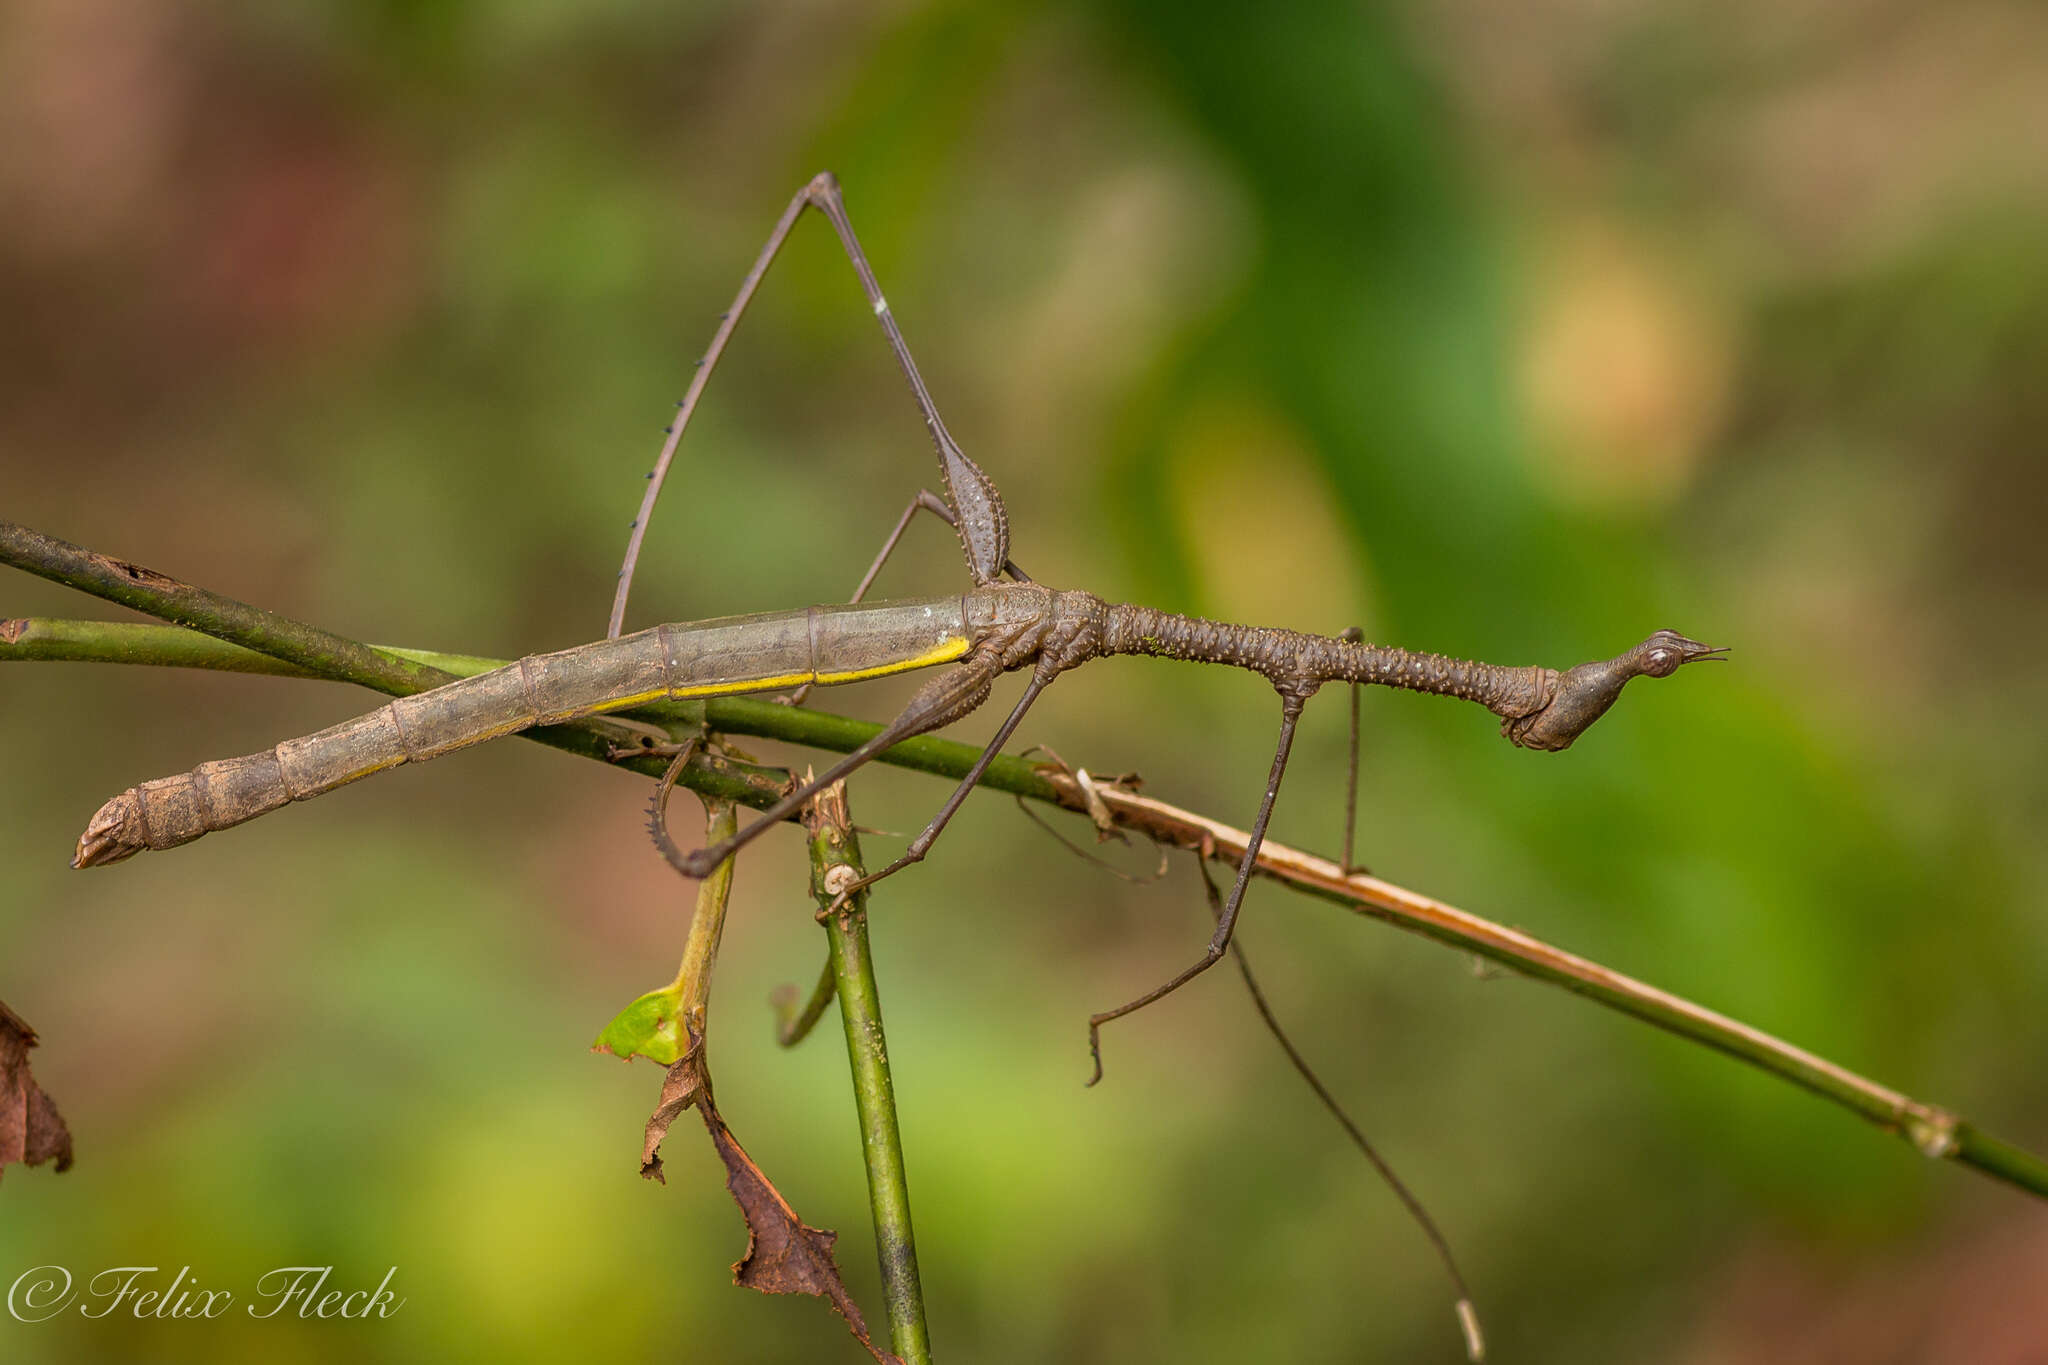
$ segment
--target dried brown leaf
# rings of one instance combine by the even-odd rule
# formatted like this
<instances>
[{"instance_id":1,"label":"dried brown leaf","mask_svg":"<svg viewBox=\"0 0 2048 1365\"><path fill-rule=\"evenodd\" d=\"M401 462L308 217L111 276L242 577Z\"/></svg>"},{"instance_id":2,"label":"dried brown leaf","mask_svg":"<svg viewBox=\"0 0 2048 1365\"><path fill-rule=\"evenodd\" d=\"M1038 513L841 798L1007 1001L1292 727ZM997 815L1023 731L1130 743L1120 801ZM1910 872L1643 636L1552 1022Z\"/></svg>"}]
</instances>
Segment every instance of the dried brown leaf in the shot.
<instances>
[{"instance_id":1,"label":"dried brown leaf","mask_svg":"<svg viewBox=\"0 0 2048 1365\"><path fill-rule=\"evenodd\" d=\"M728 1172L728 1187L743 1213L750 1231L747 1252L733 1267L735 1283L767 1293L800 1293L824 1296L845 1319L850 1330L875 1359L885 1365L903 1365L899 1358L876 1347L859 1310L839 1275L832 1255L837 1233L806 1226L739 1144L707 1098L699 1108L711 1139Z\"/></svg>"},{"instance_id":2,"label":"dried brown leaf","mask_svg":"<svg viewBox=\"0 0 2048 1365\"><path fill-rule=\"evenodd\" d=\"M35 1081L28 1060L28 1051L38 1043L34 1029L0 1001L0 1174L8 1163L35 1165L54 1158L59 1173L73 1164L72 1136L53 1102Z\"/></svg>"},{"instance_id":3,"label":"dried brown leaf","mask_svg":"<svg viewBox=\"0 0 2048 1365\"><path fill-rule=\"evenodd\" d=\"M656 1109L651 1113L645 1128L640 1172L642 1176L666 1184L659 1148L674 1121L691 1106L700 1103L711 1106L711 1093L708 1072L704 1069L702 1041L699 1037L683 1056L669 1066Z\"/></svg>"},{"instance_id":4,"label":"dried brown leaf","mask_svg":"<svg viewBox=\"0 0 2048 1365\"><path fill-rule=\"evenodd\" d=\"M727 1185L748 1224L748 1250L733 1267L735 1284L771 1294L809 1294L827 1299L845 1320L854 1337L883 1365L903 1365L899 1358L875 1346L859 1308L841 1279L832 1255L837 1233L806 1226L733 1136L717 1111L701 1035L696 1035L685 1055L669 1067L656 1108L648 1119L644 1135L641 1175L666 1183L658 1150L674 1122L688 1109L696 1106L728 1175Z\"/></svg>"}]
</instances>

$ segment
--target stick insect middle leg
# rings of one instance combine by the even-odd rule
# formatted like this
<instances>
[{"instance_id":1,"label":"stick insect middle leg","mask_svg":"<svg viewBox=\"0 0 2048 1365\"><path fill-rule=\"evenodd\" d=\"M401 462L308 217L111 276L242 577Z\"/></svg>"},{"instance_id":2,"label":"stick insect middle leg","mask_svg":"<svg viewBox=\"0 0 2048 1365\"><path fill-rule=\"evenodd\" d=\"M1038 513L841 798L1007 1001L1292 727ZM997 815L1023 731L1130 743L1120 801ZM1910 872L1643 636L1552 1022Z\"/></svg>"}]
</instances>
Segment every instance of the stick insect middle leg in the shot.
<instances>
[{"instance_id":1,"label":"stick insect middle leg","mask_svg":"<svg viewBox=\"0 0 2048 1365\"><path fill-rule=\"evenodd\" d=\"M1093 1071L1087 1085L1094 1086L1102 1077L1099 1031L1103 1025L1153 1003L1182 987L1217 963L1229 948L1237 916L1260 850L1292 746L1297 723L1306 700L1314 691L1313 683L1281 687L1282 716L1280 733L1269 777L1236 877L1218 920L1217 928L1202 958L1160 986L1124 1004L1089 1018L1089 1039Z\"/></svg>"}]
</instances>

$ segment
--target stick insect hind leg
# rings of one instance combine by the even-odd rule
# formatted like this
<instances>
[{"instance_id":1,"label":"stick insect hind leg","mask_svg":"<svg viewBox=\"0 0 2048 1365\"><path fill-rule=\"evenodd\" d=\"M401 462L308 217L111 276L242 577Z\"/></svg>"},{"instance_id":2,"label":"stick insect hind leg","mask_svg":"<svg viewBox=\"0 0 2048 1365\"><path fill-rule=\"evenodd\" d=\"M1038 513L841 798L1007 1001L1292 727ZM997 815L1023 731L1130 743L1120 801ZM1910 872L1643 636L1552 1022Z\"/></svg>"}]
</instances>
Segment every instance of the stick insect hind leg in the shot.
<instances>
[{"instance_id":1,"label":"stick insect hind leg","mask_svg":"<svg viewBox=\"0 0 2048 1365\"><path fill-rule=\"evenodd\" d=\"M1312 1067L1280 1022L1255 977L1241 941L1232 943L1230 952L1257 1015L1300 1078L1378 1174L1431 1244L1457 1295L1454 1309L1465 1337L1468 1358L1476 1362L1484 1357L1484 1344L1472 1296L1447 1239L1419 1197L1404 1182ZM1211 916L1221 923L1225 903L1206 865L1215 847L1208 839L1194 853Z\"/></svg>"}]
</instances>

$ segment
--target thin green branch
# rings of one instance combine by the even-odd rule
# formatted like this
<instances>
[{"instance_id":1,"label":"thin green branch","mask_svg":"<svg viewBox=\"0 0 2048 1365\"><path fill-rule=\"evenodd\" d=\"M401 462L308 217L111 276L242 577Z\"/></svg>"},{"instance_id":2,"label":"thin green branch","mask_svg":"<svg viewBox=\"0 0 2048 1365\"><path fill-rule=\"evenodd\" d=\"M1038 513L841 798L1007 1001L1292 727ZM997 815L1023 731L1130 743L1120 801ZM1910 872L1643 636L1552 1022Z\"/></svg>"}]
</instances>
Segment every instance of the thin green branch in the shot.
<instances>
[{"instance_id":1,"label":"thin green branch","mask_svg":"<svg viewBox=\"0 0 2048 1365\"><path fill-rule=\"evenodd\" d=\"M1950 1159L2037 1195L2048 1197L2048 1163L1949 1112L1906 1096L1751 1027L1454 907L1368 876L1345 876L1340 866L1268 840L1259 857L1259 873L1554 985L1729 1054L1842 1105L1880 1128L1905 1137L1925 1154ZM30 619L0 623L0 659L91 660L233 669L245 666L245 652L174 628ZM880 729L875 724L743 697L653 705L629 714L662 724L697 726L842 752L851 751ZM1199 815L1109 786L1095 785L1094 804L1118 827L1136 829L1169 846L1200 849L1228 863L1243 855L1244 833ZM1049 766L1006 756L989 766L982 785L1088 814L1092 800L1077 781ZM959 779L979 753L971 746L927 736L891 748L879 761ZM755 774L729 794L755 807L773 800L773 778ZM453 672L482 671L500 661L405 651L407 657L444 663ZM658 777L663 760L648 757L623 764ZM695 764L682 779L693 785L702 779Z\"/></svg>"},{"instance_id":2,"label":"thin green branch","mask_svg":"<svg viewBox=\"0 0 2048 1365\"><path fill-rule=\"evenodd\" d=\"M65 542L11 522L0 521L0 561L109 601L297 665L318 676L353 681L392 695L407 695L449 682L452 675L415 661L385 654L364 644L171 578L167 575Z\"/></svg>"},{"instance_id":3,"label":"thin green branch","mask_svg":"<svg viewBox=\"0 0 2048 1365\"><path fill-rule=\"evenodd\" d=\"M1926 1155L1952 1160L2040 1196L2048 1198L2048 1161L1986 1133L1958 1115L1909 1097L1734 1020L1441 902L1268 841L1257 859L1260 873L1552 984L1729 1054L1820 1095L1910 1142ZM496 660L379 651L0 521L0 560L170 620L192 620L205 631L295 665L306 673L400 695L445 678L497 665ZM1087 813L1106 808L1109 821L1181 848L1208 848L1213 856L1232 861L1242 856L1244 833L1199 815L1099 784L1089 789L1055 767L1005 756L990 765L980 785ZM78 659L222 668L246 668L247 660L163 628L30 619L0 623L0 659ZM669 726L700 726L842 752L849 752L881 729L874 724L743 697L657 704L629 714ZM785 787L773 771L693 763L680 781L696 790L763 808ZM658 777L665 761L655 756L613 760L613 739L600 725L584 724L527 730L525 737ZM960 779L979 755L973 747L925 735L888 749L879 761Z\"/></svg>"},{"instance_id":4,"label":"thin green branch","mask_svg":"<svg viewBox=\"0 0 2048 1365\"><path fill-rule=\"evenodd\" d=\"M800 1008L796 1005L797 989L792 983L779 987L770 1001L775 1017L778 1045L790 1049L804 1042L836 995L836 979L832 957L829 951L823 968L810 996Z\"/></svg>"},{"instance_id":5,"label":"thin green branch","mask_svg":"<svg viewBox=\"0 0 2048 1365\"><path fill-rule=\"evenodd\" d=\"M1287 885L1497 963L1728 1054L1818 1094L1906 1140L1925 1156L1952 1160L2040 1196L2048 1197L2048 1161L1985 1133L1956 1114L1905 1095L1750 1026L1521 933L1410 890L1267 839L1259 852L1258 871ZM1098 785L1093 791L1116 827L1134 829L1171 846L1194 849L1233 866L1243 857L1245 832L1129 791ZM1072 777L1059 776L1060 804L1079 810L1088 797Z\"/></svg>"},{"instance_id":6,"label":"thin green branch","mask_svg":"<svg viewBox=\"0 0 2048 1365\"><path fill-rule=\"evenodd\" d=\"M1728 1054L1810 1090L1907 1139L1926 1154L1950 1159L2043 1197L2048 1197L2048 1163L1944 1110L1912 1099L1753 1028L1529 937L1391 883L1360 875L1345 876L1340 866L1268 840L1257 862L1261 874L1565 989ZM122 626L107 634L101 623L33 620L0 622L0 663L12 659L98 660L232 669L244 666L240 651L170 627ZM697 726L842 752L851 751L881 728L875 724L743 697L653 705L629 714L663 724ZM1105 810L1110 821L1176 847L1201 849L1228 863L1242 856L1245 833L1197 814L1108 786L1095 785L1093 809ZM982 785L1087 814L1092 800L1077 781L1050 766L1005 756L989 766ZM889 749L879 761L959 779L979 755L974 747L926 735ZM500 661L405 651L406 657L435 660L456 672L482 671ZM772 777L749 776L734 798L759 807L773 800ZM663 760L649 757L622 765L658 777ZM693 786L701 779L695 764L682 779Z\"/></svg>"},{"instance_id":7,"label":"thin green branch","mask_svg":"<svg viewBox=\"0 0 2048 1365\"><path fill-rule=\"evenodd\" d=\"M140 624L65 622L36 618L0 621L0 659L98 659L103 661L165 663L249 672L260 671L247 656L252 652L288 664L303 676L354 683L391 696L411 695L496 664L467 656L388 652L180 581L153 570L94 552L0 519L0 562L190 629L240 649L217 651ZM656 755L614 758L615 752L643 737L614 724L597 719L525 730L521 737L659 778L667 761ZM785 775L751 766L693 763L680 780L695 791L760 808L772 804L786 787ZM422 656L451 667L422 662Z\"/></svg>"},{"instance_id":8,"label":"thin green branch","mask_svg":"<svg viewBox=\"0 0 2048 1365\"><path fill-rule=\"evenodd\" d=\"M814 892L829 939L832 974L838 996L856 1096L878 1256L894 1351L909 1365L929 1365L931 1354L922 1298L901 1141L879 997L867 932L866 891L857 891L841 903L841 892L866 875L848 813L843 782L821 791L808 806L804 821L810 834Z\"/></svg>"},{"instance_id":9,"label":"thin green branch","mask_svg":"<svg viewBox=\"0 0 2048 1365\"><path fill-rule=\"evenodd\" d=\"M27 661L72 661L184 667L293 678L346 680L178 626L42 618L0 619L0 659ZM372 644L373 651L438 670L452 677L469 676L501 665L499 660Z\"/></svg>"}]
</instances>

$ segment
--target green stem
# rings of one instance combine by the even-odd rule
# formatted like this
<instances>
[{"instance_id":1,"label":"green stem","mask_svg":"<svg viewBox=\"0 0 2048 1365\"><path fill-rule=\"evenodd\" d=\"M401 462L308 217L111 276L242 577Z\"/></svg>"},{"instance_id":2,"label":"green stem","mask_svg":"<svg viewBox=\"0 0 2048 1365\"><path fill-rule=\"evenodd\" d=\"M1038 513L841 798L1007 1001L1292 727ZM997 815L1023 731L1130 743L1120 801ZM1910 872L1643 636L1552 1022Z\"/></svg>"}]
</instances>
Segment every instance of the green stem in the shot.
<instances>
[{"instance_id":1,"label":"green stem","mask_svg":"<svg viewBox=\"0 0 2048 1365\"><path fill-rule=\"evenodd\" d=\"M1987 1133L1963 1118L1890 1089L1734 1020L1441 902L1367 876L1346 877L1340 867L1267 840L1257 868L1263 874L1467 952L1471 952L1729 1054L1837 1103L1931 1155L1946 1158L2042 1197L2048 1197L2048 1162ZM0 661L65 659L260 671L244 651L173 628L30 618L0 622ZM699 726L847 753L879 730L878 725L743 697L654 704L628 714L665 724ZM1095 792L1110 821L1175 847L1200 848L1227 862L1241 855L1245 834L1200 815L1105 787ZM1075 780L1045 765L1005 756L991 764L980 785L1084 813L1092 801ZM22 561L22 529L0 521L0 559L147 611L173 615L185 598L82 573L72 576ZM773 770L692 763L681 784L758 808L771 804L786 786ZM928 736L907 741L879 755L879 761L959 779L979 755L971 746ZM291 631L250 631L303 675L353 682L387 693L407 690L333 662L333 650L292 657ZM341 640L388 663L452 677L500 665L497 660L409 651L380 651ZM610 761L610 742L602 732L560 725L526 732L527 737L600 760ZM646 775L660 777L665 760L649 757L614 761ZM35 540L104 565L118 563L29 533ZM148 584L168 582L146 570L131 570ZM227 602L197 589L184 589L205 602ZM240 613L267 614L230 602Z\"/></svg>"},{"instance_id":2,"label":"green stem","mask_svg":"<svg viewBox=\"0 0 2048 1365\"><path fill-rule=\"evenodd\" d=\"M923 1306L902 1148L877 985L869 948L865 891L860 891L835 912L823 914L856 1095L878 1257L895 1353L910 1365L929 1365L931 1354ZM840 888L864 876L858 842L849 820L843 783L833 785L812 800L804 819L810 833L814 891L822 912L832 911Z\"/></svg>"},{"instance_id":3,"label":"green stem","mask_svg":"<svg viewBox=\"0 0 2048 1365\"><path fill-rule=\"evenodd\" d=\"M15 523L0 521L0 562L189 628L30 618L0 620L0 660L66 660L163 664L255 673L269 672L353 683L391 696L410 695L500 664L472 656L381 650L35 532ZM637 737L597 719L522 731L523 738L659 778L668 762L657 755L613 758L616 749ZM786 774L752 765L692 762L679 782L703 794L762 808L773 804L787 787ZM684 723L701 724L701 708Z\"/></svg>"},{"instance_id":4,"label":"green stem","mask_svg":"<svg viewBox=\"0 0 2048 1365\"><path fill-rule=\"evenodd\" d=\"M708 1003L716 960L722 938L733 875L733 859L727 858L698 884L695 908L675 982L687 1046L691 1049L701 1048L707 1033ZM705 799L706 844L730 838L738 829L736 804L715 798Z\"/></svg>"},{"instance_id":5,"label":"green stem","mask_svg":"<svg viewBox=\"0 0 2048 1365\"><path fill-rule=\"evenodd\" d=\"M316 676L354 681L392 695L407 695L448 682L453 675L415 661L385 654L367 645L185 583L158 572L61 541L12 522L0 521L0 561L90 594L270 656L291 661Z\"/></svg>"},{"instance_id":6,"label":"green stem","mask_svg":"<svg viewBox=\"0 0 2048 1365\"><path fill-rule=\"evenodd\" d=\"M2040 1196L2048 1197L2048 1162L1979 1130L1962 1116L1898 1092L1753 1027L1520 932L1368 874L1349 872L1329 860L1267 839L1259 850L1258 871L1295 889L1487 959L1730 1055L1830 1100L1909 1143L1924 1156L1951 1160ZM1189 849L1233 866L1243 853L1246 833L1135 793L1105 786L1095 789L1107 819L1119 828L1134 829L1163 844ZM1084 798L1071 778L1061 778L1062 804L1074 809Z\"/></svg>"},{"instance_id":7,"label":"green stem","mask_svg":"<svg viewBox=\"0 0 2048 1365\"><path fill-rule=\"evenodd\" d=\"M293 678L345 680L178 626L41 618L0 619L0 660L94 662L183 667ZM430 667L452 676L468 676L501 666L501 660L372 644L374 652Z\"/></svg>"},{"instance_id":8,"label":"green stem","mask_svg":"<svg viewBox=\"0 0 2048 1365\"><path fill-rule=\"evenodd\" d=\"M792 1048L800 1044L810 1033L836 995L835 963L828 947L828 954L817 982L808 1000L800 1008L795 1004L796 988L792 985L780 988L771 1004L775 1012L777 1040L782 1047Z\"/></svg>"},{"instance_id":9,"label":"green stem","mask_svg":"<svg viewBox=\"0 0 2048 1365\"><path fill-rule=\"evenodd\" d=\"M2048 1162L1985 1132L1965 1119L1910 1098L1734 1020L1441 902L1369 877L1345 875L1340 867L1268 840L1259 854L1260 873L1349 908L1485 958L1724 1052L1829 1099L1921 1149L2048 1198ZM0 622L0 660L85 660L232 669L254 668L247 651L171 627L28 619ZM697 726L843 752L852 750L881 727L869 723L743 697L657 704L629 714L666 724ZM1226 863L1241 856L1244 833L1184 810L1107 787L1096 788L1112 822L1178 848L1202 848ZM981 785L1080 811L1089 810L1089 799L1074 780L1039 764L1004 756L991 765ZM963 776L978 755L974 747L927 736L893 747L878 760L954 778ZM687 785L760 807L774 799L775 779L756 770L743 781L693 766L681 779ZM500 665L497 660L401 651L464 674ZM635 759L622 765L658 777L661 759Z\"/></svg>"}]
</instances>

